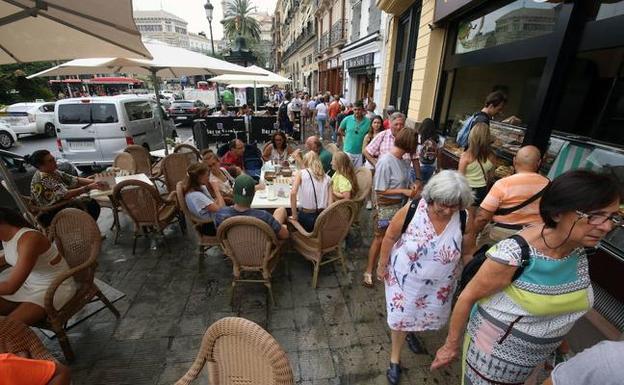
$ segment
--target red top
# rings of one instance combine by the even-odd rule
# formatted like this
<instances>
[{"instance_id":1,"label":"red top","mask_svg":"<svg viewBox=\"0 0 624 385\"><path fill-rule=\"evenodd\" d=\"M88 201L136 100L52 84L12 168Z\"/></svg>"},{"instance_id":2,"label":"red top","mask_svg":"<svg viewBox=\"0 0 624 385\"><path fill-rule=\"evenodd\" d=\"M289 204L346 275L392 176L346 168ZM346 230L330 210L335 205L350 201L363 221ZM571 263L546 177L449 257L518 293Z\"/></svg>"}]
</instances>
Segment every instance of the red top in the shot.
<instances>
[{"instance_id":1,"label":"red top","mask_svg":"<svg viewBox=\"0 0 624 385\"><path fill-rule=\"evenodd\" d=\"M236 157L236 156L232 151L228 151L221 159L221 165L225 167L232 166L236 166L242 169L244 169L243 161L243 157Z\"/></svg>"},{"instance_id":2,"label":"red top","mask_svg":"<svg viewBox=\"0 0 624 385\"><path fill-rule=\"evenodd\" d=\"M0 355L0 385L30 384L31 385L46 385L55 373L56 367L55 362L46 360L27 359L10 353L4 353Z\"/></svg>"},{"instance_id":3,"label":"red top","mask_svg":"<svg viewBox=\"0 0 624 385\"><path fill-rule=\"evenodd\" d=\"M335 100L329 105L328 112L330 118L332 119L336 119L337 115L340 111L340 105L339 101Z\"/></svg>"},{"instance_id":4,"label":"red top","mask_svg":"<svg viewBox=\"0 0 624 385\"><path fill-rule=\"evenodd\" d=\"M390 127L390 121L389 119L385 119L383 122L383 128L385 129L389 129Z\"/></svg>"}]
</instances>

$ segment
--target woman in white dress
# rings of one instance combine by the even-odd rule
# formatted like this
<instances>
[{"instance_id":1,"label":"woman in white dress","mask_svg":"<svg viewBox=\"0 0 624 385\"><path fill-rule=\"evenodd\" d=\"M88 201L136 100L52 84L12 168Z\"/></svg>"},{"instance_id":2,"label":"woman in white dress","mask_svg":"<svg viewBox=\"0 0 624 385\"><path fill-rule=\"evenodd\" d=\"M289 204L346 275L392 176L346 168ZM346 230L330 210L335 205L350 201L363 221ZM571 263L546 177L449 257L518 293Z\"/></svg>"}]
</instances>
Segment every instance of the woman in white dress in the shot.
<instances>
[{"instance_id":1,"label":"woman in white dress","mask_svg":"<svg viewBox=\"0 0 624 385\"><path fill-rule=\"evenodd\" d=\"M67 271L69 267L54 245L40 232L31 228L29 224L22 218L20 214L10 209L0 207L0 237L5 255L0 254L0 269L10 266L0 273L0 314L22 322L28 325L32 325L43 319L46 315L44 307L44 298L47 290L53 281L61 274ZM62 283L56 292L53 304L58 309L64 305L76 292L76 285L72 277Z\"/></svg>"},{"instance_id":2,"label":"woman in white dress","mask_svg":"<svg viewBox=\"0 0 624 385\"><path fill-rule=\"evenodd\" d=\"M377 271L378 279L385 281L385 286L387 309L387 321L391 331L392 349L387 377L390 384L394 385L399 383L400 373L400 354L403 343L407 337L408 345L412 351L422 353L416 336L410 333L428 330L438 330L445 326L450 314L452 297L462 270L461 264L466 218L466 210L473 202L472 192L465 177L455 171L445 170L434 176L424 188L421 199L412 201L417 206L412 218L403 233L403 228L411 202L403 207L392 219L382 242L380 259Z\"/></svg>"}]
</instances>

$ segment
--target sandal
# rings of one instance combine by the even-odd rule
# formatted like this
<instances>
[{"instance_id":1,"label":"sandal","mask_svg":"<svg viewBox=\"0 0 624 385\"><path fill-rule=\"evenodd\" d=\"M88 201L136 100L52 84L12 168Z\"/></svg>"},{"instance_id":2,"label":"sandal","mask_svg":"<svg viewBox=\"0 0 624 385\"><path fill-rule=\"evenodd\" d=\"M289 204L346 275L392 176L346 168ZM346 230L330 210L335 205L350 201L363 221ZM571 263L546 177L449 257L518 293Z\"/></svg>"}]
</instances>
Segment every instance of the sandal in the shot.
<instances>
[{"instance_id":1,"label":"sandal","mask_svg":"<svg viewBox=\"0 0 624 385\"><path fill-rule=\"evenodd\" d=\"M373 288L374 286L372 277L372 273L368 273L366 272L364 273L363 274L363 283L362 281L363 286L369 288Z\"/></svg>"}]
</instances>

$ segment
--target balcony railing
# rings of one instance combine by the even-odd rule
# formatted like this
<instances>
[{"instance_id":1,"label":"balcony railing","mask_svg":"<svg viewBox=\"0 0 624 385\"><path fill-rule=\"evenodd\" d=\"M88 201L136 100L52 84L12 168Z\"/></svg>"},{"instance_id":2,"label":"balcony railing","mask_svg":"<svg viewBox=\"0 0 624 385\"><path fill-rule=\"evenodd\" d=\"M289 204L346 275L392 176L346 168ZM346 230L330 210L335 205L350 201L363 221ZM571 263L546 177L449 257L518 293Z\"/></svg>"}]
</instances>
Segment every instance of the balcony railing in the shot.
<instances>
[{"instance_id":1,"label":"balcony railing","mask_svg":"<svg viewBox=\"0 0 624 385\"><path fill-rule=\"evenodd\" d=\"M289 57L311 38L315 35L315 31L313 25L314 24L309 24L304 30L302 34L297 37L294 42L289 45L284 52L284 59L287 59Z\"/></svg>"},{"instance_id":2,"label":"balcony railing","mask_svg":"<svg viewBox=\"0 0 624 385\"><path fill-rule=\"evenodd\" d=\"M330 47L330 34L329 32L325 32L321 37L319 41L319 51L322 52Z\"/></svg>"},{"instance_id":3,"label":"balcony railing","mask_svg":"<svg viewBox=\"0 0 624 385\"><path fill-rule=\"evenodd\" d=\"M346 33L345 28L346 24L343 19L339 19L332 25L331 30L331 38L330 45L333 46L342 43L346 42Z\"/></svg>"}]
</instances>

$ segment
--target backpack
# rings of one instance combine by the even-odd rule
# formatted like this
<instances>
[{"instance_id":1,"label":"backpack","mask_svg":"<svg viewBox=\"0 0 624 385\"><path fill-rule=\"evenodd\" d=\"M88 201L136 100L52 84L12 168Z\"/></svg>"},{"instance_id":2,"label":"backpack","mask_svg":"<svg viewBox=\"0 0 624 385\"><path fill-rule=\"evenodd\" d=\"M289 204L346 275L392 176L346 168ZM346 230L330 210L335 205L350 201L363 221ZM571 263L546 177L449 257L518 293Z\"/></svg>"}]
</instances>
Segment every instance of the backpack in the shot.
<instances>
[{"instance_id":1,"label":"backpack","mask_svg":"<svg viewBox=\"0 0 624 385\"><path fill-rule=\"evenodd\" d=\"M468 147L468 140L471 128L474 124L476 118L479 113L476 113L464 121L463 125L458 132L456 139L456 143L461 147Z\"/></svg>"},{"instance_id":2,"label":"backpack","mask_svg":"<svg viewBox=\"0 0 624 385\"><path fill-rule=\"evenodd\" d=\"M414 198L411 202L407 213L401 230L401 234L405 233L407 228L414 216L419 203L422 198ZM466 226L467 214L466 210L462 210L459 212L460 218L460 223L462 235L465 233Z\"/></svg>"},{"instance_id":3,"label":"backpack","mask_svg":"<svg viewBox=\"0 0 624 385\"><path fill-rule=\"evenodd\" d=\"M425 164L429 165L435 163L437 157L438 149L438 145L435 141L431 139L427 139L423 144L419 156L419 160L420 164Z\"/></svg>"},{"instance_id":4,"label":"backpack","mask_svg":"<svg viewBox=\"0 0 624 385\"><path fill-rule=\"evenodd\" d=\"M490 246L488 245L483 245L474 255L471 261L466 264L463 269L458 287L458 292L460 292L467 286L470 281L477 273L482 264L487 260L486 253ZM519 246L521 250L521 263L515 272L512 278L512 282L516 280L523 272L530 260L530 249L528 244L522 236L516 234L509 237L508 239L513 239Z\"/></svg>"},{"instance_id":5,"label":"backpack","mask_svg":"<svg viewBox=\"0 0 624 385\"><path fill-rule=\"evenodd\" d=\"M278 121L281 127L285 126L289 121L288 112L288 106L291 102L284 102L279 106L278 111Z\"/></svg>"}]
</instances>

